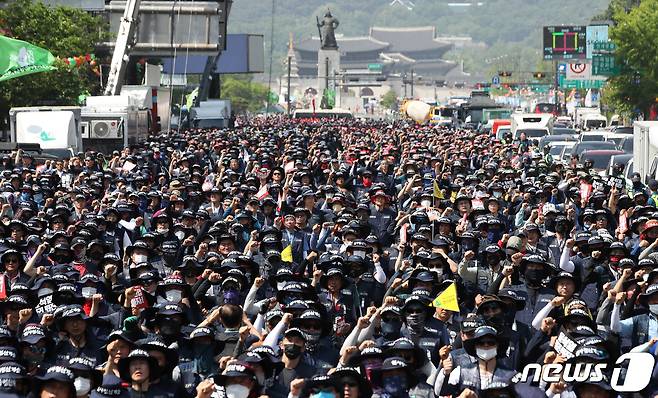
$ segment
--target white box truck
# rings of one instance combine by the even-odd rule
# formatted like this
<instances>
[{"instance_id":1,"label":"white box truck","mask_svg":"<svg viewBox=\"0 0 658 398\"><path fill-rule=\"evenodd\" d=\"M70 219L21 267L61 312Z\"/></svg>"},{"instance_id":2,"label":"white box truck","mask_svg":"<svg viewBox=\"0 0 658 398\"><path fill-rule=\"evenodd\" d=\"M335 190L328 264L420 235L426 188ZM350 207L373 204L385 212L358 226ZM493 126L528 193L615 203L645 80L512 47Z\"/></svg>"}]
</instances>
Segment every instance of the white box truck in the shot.
<instances>
[{"instance_id":1,"label":"white box truck","mask_svg":"<svg viewBox=\"0 0 658 398\"><path fill-rule=\"evenodd\" d=\"M521 133L524 133L528 139L537 139L552 133L554 121L554 115L547 113L513 113L511 116L511 132L514 140L519 139Z\"/></svg>"},{"instance_id":2,"label":"white box truck","mask_svg":"<svg viewBox=\"0 0 658 398\"><path fill-rule=\"evenodd\" d=\"M658 121L634 121L633 146L633 172L638 172L645 184L650 179L656 179L658 170Z\"/></svg>"},{"instance_id":3,"label":"white box truck","mask_svg":"<svg viewBox=\"0 0 658 398\"><path fill-rule=\"evenodd\" d=\"M10 122L11 142L23 144L38 144L43 152L62 158L69 157L75 153L83 151L83 145L80 128L81 118L81 111L79 107L63 106L59 107L23 107L11 108L9 112Z\"/></svg>"}]
</instances>

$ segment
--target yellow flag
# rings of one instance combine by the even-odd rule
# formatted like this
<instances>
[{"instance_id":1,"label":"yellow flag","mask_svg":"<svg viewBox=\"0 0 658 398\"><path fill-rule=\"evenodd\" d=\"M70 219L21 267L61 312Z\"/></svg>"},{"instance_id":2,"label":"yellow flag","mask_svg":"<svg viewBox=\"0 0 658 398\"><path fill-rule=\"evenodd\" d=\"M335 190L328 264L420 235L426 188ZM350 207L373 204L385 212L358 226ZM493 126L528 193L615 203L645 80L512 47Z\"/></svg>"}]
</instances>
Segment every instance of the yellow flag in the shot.
<instances>
[{"instance_id":1,"label":"yellow flag","mask_svg":"<svg viewBox=\"0 0 658 398\"><path fill-rule=\"evenodd\" d=\"M433 181L433 196L438 199L443 200L444 198L443 193L439 187L438 183L436 181Z\"/></svg>"},{"instance_id":2,"label":"yellow flag","mask_svg":"<svg viewBox=\"0 0 658 398\"><path fill-rule=\"evenodd\" d=\"M293 258L292 247L291 245L286 246L281 253L281 261L286 262L293 262Z\"/></svg>"},{"instance_id":3,"label":"yellow flag","mask_svg":"<svg viewBox=\"0 0 658 398\"><path fill-rule=\"evenodd\" d=\"M453 191L451 194L450 200L453 204L455 201L458 193L457 191Z\"/></svg>"},{"instance_id":4,"label":"yellow flag","mask_svg":"<svg viewBox=\"0 0 658 398\"><path fill-rule=\"evenodd\" d=\"M438 295L436 299L435 298L431 304L431 306L438 308L442 308L451 311L456 312L460 312L458 305L456 285L457 284L453 283L451 285Z\"/></svg>"}]
</instances>

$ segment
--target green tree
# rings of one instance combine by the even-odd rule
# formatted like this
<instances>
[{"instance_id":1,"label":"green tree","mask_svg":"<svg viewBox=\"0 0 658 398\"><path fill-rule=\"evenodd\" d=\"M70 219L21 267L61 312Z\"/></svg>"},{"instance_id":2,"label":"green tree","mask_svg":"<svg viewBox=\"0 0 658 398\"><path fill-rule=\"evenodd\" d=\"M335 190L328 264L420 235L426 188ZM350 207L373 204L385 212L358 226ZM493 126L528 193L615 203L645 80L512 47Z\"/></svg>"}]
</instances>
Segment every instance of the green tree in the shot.
<instances>
[{"instance_id":1,"label":"green tree","mask_svg":"<svg viewBox=\"0 0 658 398\"><path fill-rule=\"evenodd\" d=\"M268 96L268 87L259 83L253 82L251 76L247 75L222 76L221 91L221 97L230 100L232 108L236 114L241 114L247 112L257 112L265 106Z\"/></svg>"},{"instance_id":2,"label":"green tree","mask_svg":"<svg viewBox=\"0 0 658 398\"><path fill-rule=\"evenodd\" d=\"M395 92L392 90L390 90L384 94L381 99L380 104L383 107L387 109L394 110L397 108L397 96Z\"/></svg>"},{"instance_id":3,"label":"green tree","mask_svg":"<svg viewBox=\"0 0 658 398\"><path fill-rule=\"evenodd\" d=\"M94 16L82 10L63 6L49 7L40 2L29 0L17 0L0 9L0 30L4 35L26 41L46 49L61 59L93 53L95 45L108 37L107 26L100 17ZM53 71L35 74L10 80L0 83L0 101L5 113L9 107L44 104L63 105L75 105L80 95L87 92L94 92L98 87L98 79L91 71L89 67L72 67L58 60L55 65L58 69Z\"/></svg>"},{"instance_id":4,"label":"green tree","mask_svg":"<svg viewBox=\"0 0 658 398\"><path fill-rule=\"evenodd\" d=\"M658 0L643 0L641 4L627 12L623 7L617 7L614 13L615 26L611 28L610 35L617 46L616 61L624 64L620 75L609 79L609 86L605 93L606 99L620 112L628 113L638 109L646 115L650 106L655 103L658 92L658 33Z\"/></svg>"}]
</instances>

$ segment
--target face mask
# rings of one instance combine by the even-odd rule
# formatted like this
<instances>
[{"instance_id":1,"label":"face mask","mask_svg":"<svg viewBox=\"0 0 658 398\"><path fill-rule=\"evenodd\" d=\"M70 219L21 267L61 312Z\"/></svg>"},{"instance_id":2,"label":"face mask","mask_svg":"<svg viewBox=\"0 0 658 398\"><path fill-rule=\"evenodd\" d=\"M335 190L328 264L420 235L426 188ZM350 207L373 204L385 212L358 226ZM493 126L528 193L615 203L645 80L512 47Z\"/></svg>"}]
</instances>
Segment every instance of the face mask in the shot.
<instances>
[{"instance_id":1,"label":"face mask","mask_svg":"<svg viewBox=\"0 0 658 398\"><path fill-rule=\"evenodd\" d=\"M310 398L335 398L335 394L332 393L327 391L320 391L320 392L309 395Z\"/></svg>"},{"instance_id":2,"label":"face mask","mask_svg":"<svg viewBox=\"0 0 658 398\"><path fill-rule=\"evenodd\" d=\"M283 289L287 282L277 282L276 287L278 291L284 290Z\"/></svg>"},{"instance_id":3,"label":"face mask","mask_svg":"<svg viewBox=\"0 0 658 398\"><path fill-rule=\"evenodd\" d=\"M226 387L225 388L226 396L229 398L245 398L249 396L250 391L248 387L238 384L232 384Z\"/></svg>"},{"instance_id":4,"label":"face mask","mask_svg":"<svg viewBox=\"0 0 658 398\"><path fill-rule=\"evenodd\" d=\"M477 357L484 361L488 361L496 357L497 353L497 348L484 349L482 348L476 348L476 353Z\"/></svg>"},{"instance_id":5,"label":"face mask","mask_svg":"<svg viewBox=\"0 0 658 398\"><path fill-rule=\"evenodd\" d=\"M76 396L80 397L88 394L91 388L91 383L90 379L79 377L74 379L74 385L76 392Z\"/></svg>"},{"instance_id":6,"label":"face mask","mask_svg":"<svg viewBox=\"0 0 658 398\"><path fill-rule=\"evenodd\" d=\"M553 219L545 219L544 222L545 227L547 231L554 232L555 232L556 228L555 220Z\"/></svg>"},{"instance_id":7,"label":"face mask","mask_svg":"<svg viewBox=\"0 0 658 398\"><path fill-rule=\"evenodd\" d=\"M42 297L45 296L50 295L53 293L53 289L47 288L42 288L38 290L38 297Z\"/></svg>"},{"instance_id":8,"label":"face mask","mask_svg":"<svg viewBox=\"0 0 658 398\"><path fill-rule=\"evenodd\" d=\"M185 232L183 231L179 231L173 234L178 238L178 239L182 241L185 237Z\"/></svg>"},{"instance_id":9,"label":"face mask","mask_svg":"<svg viewBox=\"0 0 658 398\"><path fill-rule=\"evenodd\" d=\"M146 255L141 254L137 254L133 256L133 257L135 264L146 263L148 260L148 256Z\"/></svg>"},{"instance_id":10,"label":"face mask","mask_svg":"<svg viewBox=\"0 0 658 398\"><path fill-rule=\"evenodd\" d=\"M367 252L359 250L358 251L354 251L353 254L355 256L357 256L361 258L365 258Z\"/></svg>"},{"instance_id":11,"label":"face mask","mask_svg":"<svg viewBox=\"0 0 658 398\"><path fill-rule=\"evenodd\" d=\"M164 336L172 336L174 337L179 335L180 333L181 325L177 322L172 320L168 320L164 322L163 322L161 326L160 327L160 333Z\"/></svg>"},{"instance_id":12,"label":"face mask","mask_svg":"<svg viewBox=\"0 0 658 398\"><path fill-rule=\"evenodd\" d=\"M502 231L489 231L487 234L487 238L490 243L494 244L498 242L501 239L502 235Z\"/></svg>"},{"instance_id":13,"label":"face mask","mask_svg":"<svg viewBox=\"0 0 658 398\"><path fill-rule=\"evenodd\" d=\"M296 359L300 356L302 352L302 348L300 346L293 344L288 344L284 346L284 354L290 359Z\"/></svg>"},{"instance_id":14,"label":"face mask","mask_svg":"<svg viewBox=\"0 0 658 398\"><path fill-rule=\"evenodd\" d=\"M502 197L503 193L498 191L493 191L493 195L495 198L499 198Z\"/></svg>"},{"instance_id":15,"label":"face mask","mask_svg":"<svg viewBox=\"0 0 658 398\"><path fill-rule=\"evenodd\" d=\"M316 332L312 333L304 332L307 341L306 342L306 349L311 352L315 352L318 346L321 335L321 333L320 332Z\"/></svg>"},{"instance_id":16,"label":"face mask","mask_svg":"<svg viewBox=\"0 0 658 398\"><path fill-rule=\"evenodd\" d=\"M534 285L538 285L542 280L544 277L544 270L526 270L525 274L525 278L527 282Z\"/></svg>"},{"instance_id":17,"label":"face mask","mask_svg":"<svg viewBox=\"0 0 658 398\"><path fill-rule=\"evenodd\" d=\"M390 376L383 379L383 387L385 392L393 396L400 396L407 388L407 380L405 376L401 375L396 375L394 376Z\"/></svg>"},{"instance_id":18,"label":"face mask","mask_svg":"<svg viewBox=\"0 0 658 398\"><path fill-rule=\"evenodd\" d=\"M169 229L167 228L158 227L156 230L156 232L163 235L167 235L169 233Z\"/></svg>"},{"instance_id":19,"label":"face mask","mask_svg":"<svg viewBox=\"0 0 658 398\"><path fill-rule=\"evenodd\" d=\"M431 207L431 201L427 200L423 200L422 202L421 200L421 207L423 207L427 208Z\"/></svg>"},{"instance_id":20,"label":"face mask","mask_svg":"<svg viewBox=\"0 0 658 398\"><path fill-rule=\"evenodd\" d=\"M624 257L620 256L612 256L612 255L608 258L610 258L610 262L615 263L617 263Z\"/></svg>"},{"instance_id":21,"label":"face mask","mask_svg":"<svg viewBox=\"0 0 658 398\"><path fill-rule=\"evenodd\" d=\"M656 315L658 315L658 304L650 304L649 307L650 312Z\"/></svg>"},{"instance_id":22,"label":"face mask","mask_svg":"<svg viewBox=\"0 0 658 398\"><path fill-rule=\"evenodd\" d=\"M420 334L423 330L426 316L425 312L420 314L410 314L406 316L405 320L408 328L416 334Z\"/></svg>"},{"instance_id":23,"label":"face mask","mask_svg":"<svg viewBox=\"0 0 658 398\"><path fill-rule=\"evenodd\" d=\"M342 210L343 206L339 204L333 204L332 206L332 210L336 213L340 212Z\"/></svg>"},{"instance_id":24,"label":"face mask","mask_svg":"<svg viewBox=\"0 0 658 398\"><path fill-rule=\"evenodd\" d=\"M34 201L38 203L42 202L43 198L43 195L41 194L35 194L34 197Z\"/></svg>"},{"instance_id":25,"label":"face mask","mask_svg":"<svg viewBox=\"0 0 658 398\"><path fill-rule=\"evenodd\" d=\"M96 295L97 290L95 287L83 287L81 290L82 296L85 298L91 298L95 293Z\"/></svg>"},{"instance_id":26,"label":"face mask","mask_svg":"<svg viewBox=\"0 0 658 398\"><path fill-rule=\"evenodd\" d=\"M169 290L165 292L165 297L168 301L176 303L180 302L182 298L182 292L179 290Z\"/></svg>"},{"instance_id":27,"label":"face mask","mask_svg":"<svg viewBox=\"0 0 658 398\"><path fill-rule=\"evenodd\" d=\"M393 320L386 322L382 320L381 323L381 327L382 335L388 339L397 337L400 333L400 329L402 325L401 320Z\"/></svg>"}]
</instances>

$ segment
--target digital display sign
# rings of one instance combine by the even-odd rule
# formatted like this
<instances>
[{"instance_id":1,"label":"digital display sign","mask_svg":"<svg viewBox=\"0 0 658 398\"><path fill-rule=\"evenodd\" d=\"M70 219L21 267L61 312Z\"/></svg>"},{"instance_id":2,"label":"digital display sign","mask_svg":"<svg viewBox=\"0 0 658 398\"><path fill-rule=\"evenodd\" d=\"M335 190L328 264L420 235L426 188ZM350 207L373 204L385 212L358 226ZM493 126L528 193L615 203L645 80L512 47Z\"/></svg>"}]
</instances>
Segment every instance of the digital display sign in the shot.
<instances>
[{"instance_id":1,"label":"digital display sign","mask_svg":"<svg viewBox=\"0 0 658 398\"><path fill-rule=\"evenodd\" d=\"M587 45L586 30L586 26L548 26L543 28L543 51L545 60L553 60L576 59L586 58L586 51Z\"/></svg>"}]
</instances>

